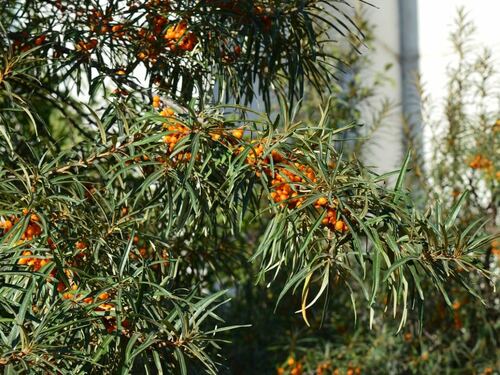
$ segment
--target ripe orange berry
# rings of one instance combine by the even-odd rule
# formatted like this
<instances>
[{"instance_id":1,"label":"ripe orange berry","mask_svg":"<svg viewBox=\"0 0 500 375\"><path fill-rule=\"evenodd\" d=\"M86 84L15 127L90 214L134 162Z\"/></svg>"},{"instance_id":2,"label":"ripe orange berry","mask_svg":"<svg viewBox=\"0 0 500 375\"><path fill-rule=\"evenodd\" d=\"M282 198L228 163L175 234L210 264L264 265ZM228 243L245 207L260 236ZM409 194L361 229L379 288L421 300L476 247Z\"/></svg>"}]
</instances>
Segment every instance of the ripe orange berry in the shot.
<instances>
[{"instance_id":1,"label":"ripe orange berry","mask_svg":"<svg viewBox=\"0 0 500 375\"><path fill-rule=\"evenodd\" d=\"M113 309L115 307L111 304L103 303L104 304L100 304L97 309L100 310L108 311Z\"/></svg>"},{"instance_id":2,"label":"ripe orange berry","mask_svg":"<svg viewBox=\"0 0 500 375\"><path fill-rule=\"evenodd\" d=\"M82 250L87 248L87 244L85 242L81 241L77 241L75 244L76 249L81 250Z\"/></svg>"},{"instance_id":3,"label":"ripe orange berry","mask_svg":"<svg viewBox=\"0 0 500 375\"><path fill-rule=\"evenodd\" d=\"M99 299L104 300L108 299L110 297L109 293L105 292L104 292L98 295L98 297Z\"/></svg>"},{"instance_id":4,"label":"ripe orange berry","mask_svg":"<svg viewBox=\"0 0 500 375\"><path fill-rule=\"evenodd\" d=\"M56 288L58 292L63 292L66 288L65 284L62 282L58 282L57 286Z\"/></svg>"},{"instance_id":5,"label":"ripe orange berry","mask_svg":"<svg viewBox=\"0 0 500 375\"><path fill-rule=\"evenodd\" d=\"M289 357L287 361L288 366L294 366L295 362L294 358L293 357Z\"/></svg>"},{"instance_id":6,"label":"ripe orange berry","mask_svg":"<svg viewBox=\"0 0 500 375\"><path fill-rule=\"evenodd\" d=\"M335 230L336 230L340 232L344 231L345 230L344 227L345 229L345 224L342 220L338 220L335 224Z\"/></svg>"},{"instance_id":7,"label":"ripe orange berry","mask_svg":"<svg viewBox=\"0 0 500 375\"><path fill-rule=\"evenodd\" d=\"M328 201L326 197L320 197L316 202L317 205L322 206L326 205Z\"/></svg>"},{"instance_id":8,"label":"ripe orange berry","mask_svg":"<svg viewBox=\"0 0 500 375\"><path fill-rule=\"evenodd\" d=\"M0 224L0 228L3 228L5 233L6 232L7 232L12 228L13 224L10 220L6 220L2 223L1 221Z\"/></svg>"},{"instance_id":9,"label":"ripe orange berry","mask_svg":"<svg viewBox=\"0 0 500 375\"><path fill-rule=\"evenodd\" d=\"M243 129L236 129L232 131L232 135L236 138L238 139L242 139L244 133Z\"/></svg>"},{"instance_id":10,"label":"ripe orange berry","mask_svg":"<svg viewBox=\"0 0 500 375\"><path fill-rule=\"evenodd\" d=\"M29 224L25 232L25 233L27 237L33 237L33 236L35 232L34 228L30 225Z\"/></svg>"},{"instance_id":11,"label":"ripe orange berry","mask_svg":"<svg viewBox=\"0 0 500 375\"><path fill-rule=\"evenodd\" d=\"M69 292L65 292L62 296L62 298L68 300L66 299L71 299L73 298L73 294Z\"/></svg>"},{"instance_id":12,"label":"ripe orange berry","mask_svg":"<svg viewBox=\"0 0 500 375\"><path fill-rule=\"evenodd\" d=\"M41 35L35 39L34 44L37 46L41 46L39 45L43 44L46 39L46 35L43 34Z\"/></svg>"},{"instance_id":13,"label":"ripe orange berry","mask_svg":"<svg viewBox=\"0 0 500 375\"><path fill-rule=\"evenodd\" d=\"M28 262L32 259L28 257L32 255L33 254L29 251L25 251L22 253L22 257L18 260L18 264L20 265L24 265L28 263Z\"/></svg>"},{"instance_id":14,"label":"ripe orange berry","mask_svg":"<svg viewBox=\"0 0 500 375\"><path fill-rule=\"evenodd\" d=\"M118 32L122 30L123 30L124 26L125 25L118 24L113 26L112 26L111 30L113 31L111 32Z\"/></svg>"}]
</instances>

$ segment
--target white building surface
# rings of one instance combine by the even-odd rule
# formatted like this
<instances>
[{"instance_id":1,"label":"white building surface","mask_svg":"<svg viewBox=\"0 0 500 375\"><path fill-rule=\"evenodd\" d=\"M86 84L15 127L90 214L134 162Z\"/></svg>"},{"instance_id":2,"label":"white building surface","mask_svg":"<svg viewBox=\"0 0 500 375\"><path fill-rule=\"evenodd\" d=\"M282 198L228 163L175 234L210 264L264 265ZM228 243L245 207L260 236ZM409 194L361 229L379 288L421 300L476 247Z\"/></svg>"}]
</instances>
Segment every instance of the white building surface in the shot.
<instances>
[{"instance_id":1,"label":"white building surface","mask_svg":"<svg viewBox=\"0 0 500 375\"><path fill-rule=\"evenodd\" d=\"M495 59L500 61L500 36L498 18L500 14L500 0L369 0L376 8L366 7L370 22L375 25L376 39L373 72L381 71L387 63L394 63L390 76L394 83L383 88L381 94L400 104L397 110L393 112L386 126L378 132L372 142L367 163L378 167L380 172L398 169L401 163L404 151L404 145L402 133L402 114L418 112L418 102L414 88L415 74L420 73L427 92L432 94L434 102L438 103L444 99L446 82L446 69L454 57L449 39L450 33L453 29L458 8L464 7L469 15L469 19L476 25L476 35L478 48L485 46L493 50Z\"/></svg>"}]
</instances>

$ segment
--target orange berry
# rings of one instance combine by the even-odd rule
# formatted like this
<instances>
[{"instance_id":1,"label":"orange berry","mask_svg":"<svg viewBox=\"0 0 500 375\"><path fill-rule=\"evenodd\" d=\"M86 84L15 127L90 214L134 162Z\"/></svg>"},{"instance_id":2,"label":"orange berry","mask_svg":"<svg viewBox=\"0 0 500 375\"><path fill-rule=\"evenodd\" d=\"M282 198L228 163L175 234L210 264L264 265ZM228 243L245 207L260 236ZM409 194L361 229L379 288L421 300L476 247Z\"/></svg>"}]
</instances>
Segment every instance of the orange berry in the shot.
<instances>
[{"instance_id":1,"label":"orange berry","mask_svg":"<svg viewBox=\"0 0 500 375\"><path fill-rule=\"evenodd\" d=\"M104 300L108 299L110 297L109 293L105 292L104 292L98 295L98 297L99 299Z\"/></svg>"},{"instance_id":2,"label":"orange berry","mask_svg":"<svg viewBox=\"0 0 500 375\"><path fill-rule=\"evenodd\" d=\"M98 310L103 310L107 311L112 309L115 307L111 304L103 303L98 306Z\"/></svg>"},{"instance_id":3,"label":"orange berry","mask_svg":"<svg viewBox=\"0 0 500 375\"><path fill-rule=\"evenodd\" d=\"M320 197L316 202L317 205L322 206L326 205L328 201L326 197Z\"/></svg>"},{"instance_id":4,"label":"orange berry","mask_svg":"<svg viewBox=\"0 0 500 375\"><path fill-rule=\"evenodd\" d=\"M119 24L117 25L115 25L111 28L112 32L117 32L121 31L124 27L123 25Z\"/></svg>"},{"instance_id":5,"label":"orange berry","mask_svg":"<svg viewBox=\"0 0 500 375\"><path fill-rule=\"evenodd\" d=\"M25 233L27 237L31 237L33 236L35 232L34 228L30 225L29 224L25 232Z\"/></svg>"},{"instance_id":6,"label":"orange berry","mask_svg":"<svg viewBox=\"0 0 500 375\"><path fill-rule=\"evenodd\" d=\"M216 133L212 133L211 135L211 139L215 141L218 141L221 137L221 135Z\"/></svg>"},{"instance_id":7,"label":"orange berry","mask_svg":"<svg viewBox=\"0 0 500 375\"><path fill-rule=\"evenodd\" d=\"M287 361L288 366L294 366L295 362L294 358L293 357L289 357Z\"/></svg>"},{"instance_id":8,"label":"orange berry","mask_svg":"<svg viewBox=\"0 0 500 375\"><path fill-rule=\"evenodd\" d=\"M166 117L171 117L176 113L170 108L164 108L160 113L161 116Z\"/></svg>"},{"instance_id":9,"label":"orange berry","mask_svg":"<svg viewBox=\"0 0 500 375\"><path fill-rule=\"evenodd\" d=\"M243 139L242 138L244 134L244 133L243 129L236 129L232 131L232 134L235 138L239 139Z\"/></svg>"},{"instance_id":10,"label":"orange berry","mask_svg":"<svg viewBox=\"0 0 500 375\"><path fill-rule=\"evenodd\" d=\"M56 288L58 292L61 292L65 290L66 288L65 284L62 282L58 282L57 286Z\"/></svg>"},{"instance_id":11,"label":"orange berry","mask_svg":"<svg viewBox=\"0 0 500 375\"><path fill-rule=\"evenodd\" d=\"M28 264L28 262L32 259L28 257L32 255L33 254L29 251L23 251L22 256L18 261L18 264L23 265Z\"/></svg>"},{"instance_id":12,"label":"orange berry","mask_svg":"<svg viewBox=\"0 0 500 375\"><path fill-rule=\"evenodd\" d=\"M335 224L335 230L340 231L338 232L344 231L345 224L342 220L338 220Z\"/></svg>"},{"instance_id":13,"label":"orange berry","mask_svg":"<svg viewBox=\"0 0 500 375\"><path fill-rule=\"evenodd\" d=\"M3 228L5 232L9 231L12 228L13 224L10 220L5 220L2 224L0 221L0 228Z\"/></svg>"},{"instance_id":14,"label":"orange berry","mask_svg":"<svg viewBox=\"0 0 500 375\"><path fill-rule=\"evenodd\" d=\"M75 244L75 246L78 250L82 250L87 248L87 247L86 243L81 241L77 241Z\"/></svg>"},{"instance_id":15,"label":"orange berry","mask_svg":"<svg viewBox=\"0 0 500 375\"><path fill-rule=\"evenodd\" d=\"M44 43L45 39L46 39L46 35L43 34L41 35L35 39L34 44L37 46L39 46Z\"/></svg>"},{"instance_id":16,"label":"orange berry","mask_svg":"<svg viewBox=\"0 0 500 375\"><path fill-rule=\"evenodd\" d=\"M69 292L65 292L62 296L63 299L71 299L73 298L73 294Z\"/></svg>"}]
</instances>

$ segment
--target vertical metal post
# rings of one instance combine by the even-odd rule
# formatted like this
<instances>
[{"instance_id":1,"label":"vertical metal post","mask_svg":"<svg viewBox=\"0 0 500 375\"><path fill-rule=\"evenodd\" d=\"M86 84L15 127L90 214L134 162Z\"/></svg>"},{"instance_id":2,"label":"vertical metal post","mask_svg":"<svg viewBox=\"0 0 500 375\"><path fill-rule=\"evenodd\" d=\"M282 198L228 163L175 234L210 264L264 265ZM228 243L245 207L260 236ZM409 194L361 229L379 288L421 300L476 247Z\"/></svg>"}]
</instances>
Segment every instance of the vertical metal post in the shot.
<instances>
[{"instance_id":1,"label":"vertical metal post","mask_svg":"<svg viewBox=\"0 0 500 375\"><path fill-rule=\"evenodd\" d=\"M422 139L422 126L420 106L420 98L417 86L417 79L419 72L419 60L420 56L419 47L419 31L418 8L418 0L399 0L400 47L401 85L402 83L402 104L403 114L411 127L413 136L417 142L421 143Z\"/></svg>"}]
</instances>

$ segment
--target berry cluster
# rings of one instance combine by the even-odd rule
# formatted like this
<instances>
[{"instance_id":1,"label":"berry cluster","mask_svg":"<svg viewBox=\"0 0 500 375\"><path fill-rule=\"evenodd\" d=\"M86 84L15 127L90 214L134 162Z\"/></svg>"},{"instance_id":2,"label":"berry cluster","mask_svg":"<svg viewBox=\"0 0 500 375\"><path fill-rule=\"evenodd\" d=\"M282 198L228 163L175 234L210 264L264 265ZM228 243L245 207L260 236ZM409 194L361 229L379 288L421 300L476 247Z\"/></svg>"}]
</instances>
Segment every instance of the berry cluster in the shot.
<instances>
[{"instance_id":1,"label":"berry cluster","mask_svg":"<svg viewBox=\"0 0 500 375\"><path fill-rule=\"evenodd\" d=\"M46 258L32 257L33 253L31 251L27 250L22 252L22 256L18 261L19 266L20 265L27 265L30 269L34 271L38 271L43 267L50 262L50 260Z\"/></svg>"},{"instance_id":2,"label":"berry cluster","mask_svg":"<svg viewBox=\"0 0 500 375\"><path fill-rule=\"evenodd\" d=\"M46 34L41 34L37 36L33 37L27 32L23 31L25 32L15 33L12 37L13 41L12 46L15 51L25 52L35 47L43 45L45 42L47 37Z\"/></svg>"},{"instance_id":3,"label":"berry cluster","mask_svg":"<svg viewBox=\"0 0 500 375\"><path fill-rule=\"evenodd\" d=\"M338 214L335 208L337 205L335 201L333 205L329 205L326 197L320 197L315 203L315 207L319 209L326 208L326 215L322 220L322 224L328 228L333 231L341 232L345 232L349 229L346 224L342 219L338 219Z\"/></svg>"},{"instance_id":4,"label":"berry cluster","mask_svg":"<svg viewBox=\"0 0 500 375\"><path fill-rule=\"evenodd\" d=\"M270 195L274 202L277 203L285 202L288 208L292 209L301 205L305 199L303 196L299 196L298 187L293 184L298 183L304 183L308 182L306 179L295 174L285 167L279 167L271 182L272 190ZM306 173L307 178L310 181L314 182L314 173ZM297 168L302 171L307 172L307 168L304 166L296 163ZM310 179L311 175L313 179Z\"/></svg>"},{"instance_id":5,"label":"berry cluster","mask_svg":"<svg viewBox=\"0 0 500 375\"><path fill-rule=\"evenodd\" d=\"M491 250L492 254L500 258L500 241L498 240L493 240L491 243Z\"/></svg>"},{"instance_id":6,"label":"berry cluster","mask_svg":"<svg viewBox=\"0 0 500 375\"><path fill-rule=\"evenodd\" d=\"M489 171L493 168L493 164L492 161L482 155L478 154L474 158L469 164L469 166L473 169L483 169Z\"/></svg>"},{"instance_id":7,"label":"berry cluster","mask_svg":"<svg viewBox=\"0 0 500 375\"><path fill-rule=\"evenodd\" d=\"M167 45L171 51L192 51L197 43L197 39L196 35L192 32L187 30L188 26L187 21L183 20L175 25L169 27L164 37L167 42Z\"/></svg>"},{"instance_id":8,"label":"berry cluster","mask_svg":"<svg viewBox=\"0 0 500 375\"><path fill-rule=\"evenodd\" d=\"M181 123L175 119L175 112L171 108L165 107L162 108L162 104L161 100L159 96L155 95L152 102L153 108L158 109L163 108L159 113L162 117L164 117L169 120L163 123L163 128L169 132L169 134L163 137L163 142L168 145L168 154L171 154L174 150L178 142L185 137L190 134L191 130L186 126ZM191 158L191 152L179 152L175 157L175 161L189 161ZM164 162L164 158L159 157L157 161Z\"/></svg>"},{"instance_id":9,"label":"berry cluster","mask_svg":"<svg viewBox=\"0 0 500 375\"><path fill-rule=\"evenodd\" d=\"M40 219L35 213L30 213L28 209L23 209L22 215L29 218L28 224L19 239L18 244L21 244L27 241L31 241L42 234L42 229L39 223ZM46 258L34 256L30 250L24 250L18 262L19 265L26 265L33 271L38 271L50 262L50 258ZM3 235L6 235L21 219L11 215L10 219L0 221L0 229L3 229Z\"/></svg>"},{"instance_id":10,"label":"berry cluster","mask_svg":"<svg viewBox=\"0 0 500 375\"><path fill-rule=\"evenodd\" d=\"M96 39L91 39L87 42L86 42L83 40L78 41L75 46L75 49L80 52L88 52L92 50L97 47L98 43L98 40Z\"/></svg>"},{"instance_id":11,"label":"berry cluster","mask_svg":"<svg viewBox=\"0 0 500 375\"><path fill-rule=\"evenodd\" d=\"M306 198L306 191L305 187L313 185L318 181L313 168L300 163L287 161L281 153L274 149L265 158L263 141L253 141L254 146L247 156L246 163L253 167L257 176L264 172L268 177L270 181L271 189L270 197L275 203L279 203L282 207L287 207L293 209L301 206ZM326 214L322 221L323 225L332 231L343 232L349 231L345 222L339 218L337 209L337 201L330 205L326 197L321 197L316 201L314 206L319 210L326 210ZM240 145L238 152L242 152L245 148ZM275 167L270 169L271 160Z\"/></svg>"},{"instance_id":12,"label":"berry cluster","mask_svg":"<svg viewBox=\"0 0 500 375\"><path fill-rule=\"evenodd\" d=\"M164 124L164 127L172 134L166 135L163 139L164 143L168 144L168 150L170 153L174 150L177 143L183 138L189 134L190 130L185 126L177 122L173 122L175 123Z\"/></svg>"},{"instance_id":13,"label":"berry cluster","mask_svg":"<svg viewBox=\"0 0 500 375\"><path fill-rule=\"evenodd\" d=\"M277 368L277 375L282 375L286 374L293 375L301 375L303 372L303 365L292 357L289 357L284 366L280 367Z\"/></svg>"}]
</instances>

